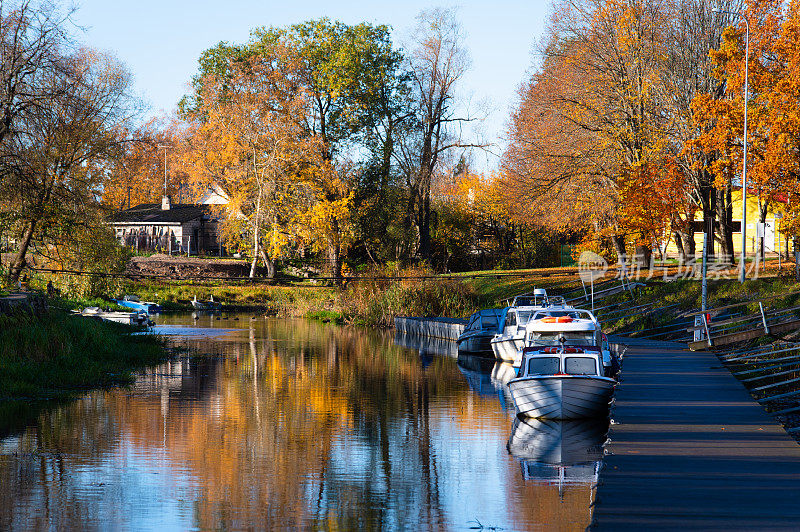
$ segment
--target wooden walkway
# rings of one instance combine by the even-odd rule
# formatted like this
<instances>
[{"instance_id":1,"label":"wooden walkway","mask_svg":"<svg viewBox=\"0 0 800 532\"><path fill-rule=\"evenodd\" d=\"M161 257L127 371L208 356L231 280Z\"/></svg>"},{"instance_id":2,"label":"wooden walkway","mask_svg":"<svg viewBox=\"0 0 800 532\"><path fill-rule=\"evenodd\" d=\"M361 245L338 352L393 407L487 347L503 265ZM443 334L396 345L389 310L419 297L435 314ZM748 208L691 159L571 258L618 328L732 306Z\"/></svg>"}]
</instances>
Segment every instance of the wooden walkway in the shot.
<instances>
[{"instance_id":1,"label":"wooden walkway","mask_svg":"<svg viewBox=\"0 0 800 532\"><path fill-rule=\"evenodd\" d=\"M628 347L623 360L621 381L612 410L613 424L609 433L608 455L600 476L591 530L711 529L758 530L800 528L800 446L751 397L742 384L737 381L712 353L676 350L674 345L643 342Z\"/></svg>"}]
</instances>

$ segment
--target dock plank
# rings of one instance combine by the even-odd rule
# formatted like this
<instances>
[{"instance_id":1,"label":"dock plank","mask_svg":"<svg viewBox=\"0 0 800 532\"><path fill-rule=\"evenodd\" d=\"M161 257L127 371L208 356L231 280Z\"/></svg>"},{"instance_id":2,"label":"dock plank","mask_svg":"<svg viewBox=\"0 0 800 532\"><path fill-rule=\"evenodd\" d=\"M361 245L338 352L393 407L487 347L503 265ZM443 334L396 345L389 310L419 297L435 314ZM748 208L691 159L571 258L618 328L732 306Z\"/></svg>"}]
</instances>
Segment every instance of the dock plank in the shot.
<instances>
[{"instance_id":1,"label":"dock plank","mask_svg":"<svg viewBox=\"0 0 800 532\"><path fill-rule=\"evenodd\" d=\"M646 345L628 347L623 363L621 382L611 411L614 422L609 433L610 441L600 478L593 516L592 530L651 529L798 529L800 523L800 446L752 398L744 387L721 364L714 354L704 351L692 352Z\"/></svg>"}]
</instances>

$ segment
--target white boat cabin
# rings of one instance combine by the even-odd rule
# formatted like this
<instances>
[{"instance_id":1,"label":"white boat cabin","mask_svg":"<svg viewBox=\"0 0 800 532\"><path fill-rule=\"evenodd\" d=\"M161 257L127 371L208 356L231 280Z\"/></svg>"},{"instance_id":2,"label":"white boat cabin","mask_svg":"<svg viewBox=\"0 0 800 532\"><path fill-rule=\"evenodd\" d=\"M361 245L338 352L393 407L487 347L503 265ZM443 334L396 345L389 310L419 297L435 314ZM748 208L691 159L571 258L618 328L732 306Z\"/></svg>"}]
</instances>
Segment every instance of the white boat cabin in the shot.
<instances>
[{"instance_id":1,"label":"white boat cabin","mask_svg":"<svg viewBox=\"0 0 800 532\"><path fill-rule=\"evenodd\" d=\"M567 350L577 348L581 351L596 352L600 355L601 365L607 372L611 371L613 362L607 338L602 332L601 325L593 314L587 310L565 306L561 307L549 307L536 312L529 321L526 327L526 335L523 350L545 350L549 351L563 349ZM565 373L571 374L572 372L561 369Z\"/></svg>"},{"instance_id":2,"label":"white boat cabin","mask_svg":"<svg viewBox=\"0 0 800 532\"><path fill-rule=\"evenodd\" d=\"M549 347L542 349L527 347L524 351L518 377L525 377L533 375L575 375L604 376L600 353L596 351L590 351L577 347Z\"/></svg>"}]
</instances>

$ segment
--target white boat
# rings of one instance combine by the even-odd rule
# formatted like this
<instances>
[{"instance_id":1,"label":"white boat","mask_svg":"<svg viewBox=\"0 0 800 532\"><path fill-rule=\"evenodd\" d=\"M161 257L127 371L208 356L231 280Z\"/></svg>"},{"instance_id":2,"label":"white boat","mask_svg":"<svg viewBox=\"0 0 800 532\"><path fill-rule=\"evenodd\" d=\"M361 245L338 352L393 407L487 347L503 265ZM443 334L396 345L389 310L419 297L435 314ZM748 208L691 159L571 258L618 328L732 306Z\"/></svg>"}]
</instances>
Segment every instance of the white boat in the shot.
<instances>
[{"instance_id":1,"label":"white boat","mask_svg":"<svg viewBox=\"0 0 800 532\"><path fill-rule=\"evenodd\" d=\"M508 384L518 415L555 419L574 419L607 415L608 407L616 382L612 376L616 373L617 365L609 350L607 341L595 316L589 311L560 304L550 306L536 313L526 325L526 345L521 352L521 358L517 377Z\"/></svg>"},{"instance_id":2,"label":"white boat","mask_svg":"<svg viewBox=\"0 0 800 532\"><path fill-rule=\"evenodd\" d=\"M195 310L219 310L221 306L219 302L214 301L213 294L208 301L198 301L195 294L191 303Z\"/></svg>"},{"instance_id":3,"label":"white boat","mask_svg":"<svg viewBox=\"0 0 800 532\"><path fill-rule=\"evenodd\" d=\"M82 311L74 311L82 316L93 317L107 321L111 321L131 325L149 325L149 320L147 315L141 312L111 311L104 310L99 307L86 307Z\"/></svg>"},{"instance_id":4,"label":"white boat","mask_svg":"<svg viewBox=\"0 0 800 532\"><path fill-rule=\"evenodd\" d=\"M543 418L560 420L607 416L610 402L616 383L615 379L605 376L599 346L581 346L567 345L565 336L560 336L561 346L539 347L524 347L518 376L509 382L508 386L518 415L529 417Z\"/></svg>"},{"instance_id":5,"label":"white boat","mask_svg":"<svg viewBox=\"0 0 800 532\"><path fill-rule=\"evenodd\" d=\"M525 327L530 319L536 312L548 306L548 297L545 289L535 289L532 294L525 294L516 296L505 314L500 326L500 332L491 339L490 344L496 359L501 361L519 364L519 353L524 345L526 331Z\"/></svg>"},{"instance_id":6,"label":"white boat","mask_svg":"<svg viewBox=\"0 0 800 532\"><path fill-rule=\"evenodd\" d=\"M525 327L523 344L513 355L512 365L519 368L522 355L522 347L550 347L559 345L559 338L564 337L567 343L571 345L596 346L602 354L603 374L607 376L614 376L619 368L617 358L611 353L608 341L597 318L588 310L575 308L564 303L562 298L550 297L551 304L545 308L537 310L530 318Z\"/></svg>"}]
</instances>

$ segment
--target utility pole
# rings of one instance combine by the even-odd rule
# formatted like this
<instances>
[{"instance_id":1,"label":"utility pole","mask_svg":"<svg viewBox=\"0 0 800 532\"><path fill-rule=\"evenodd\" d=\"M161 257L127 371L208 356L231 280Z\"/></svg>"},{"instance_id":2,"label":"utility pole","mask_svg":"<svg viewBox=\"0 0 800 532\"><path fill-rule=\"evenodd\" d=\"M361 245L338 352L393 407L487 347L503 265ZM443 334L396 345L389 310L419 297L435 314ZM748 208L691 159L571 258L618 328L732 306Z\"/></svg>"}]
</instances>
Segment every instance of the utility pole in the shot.
<instances>
[{"instance_id":1,"label":"utility pole","mask_svg":"<svg viewBox=\"0 0 800 532\"><path fill-rule=\"evenodd\" d=\"M166 198L167 194L167 150L172 147L168 145L158 145L158 148L163 148L164 150L164 195Z\"/></svg>"},{"instance_id":2,"label":"utility pole","mask_svg":"<svg viewBox=\"0 0 800 532\"><path fill-rule=\"evenodd\" d=\"M744 101L743 148L742 191L742 218L741 222L742 242L742 246L740 258L740 265L739 280L743 283L746 277L746 266L745 262L746 252L746 229L747 207L747 155L748 101L749 52L750 30L749 22L746 16L741 12L735 12L718 9L712 9L714 13L726 14L739 17L744 21L746 27L745 42L745 62Z\"/></svg>"}]
</instances>

